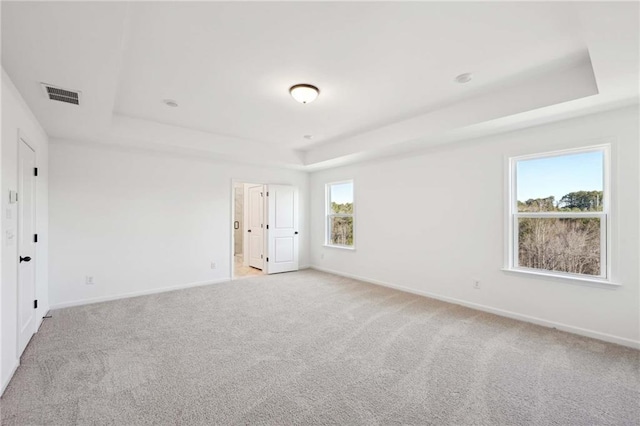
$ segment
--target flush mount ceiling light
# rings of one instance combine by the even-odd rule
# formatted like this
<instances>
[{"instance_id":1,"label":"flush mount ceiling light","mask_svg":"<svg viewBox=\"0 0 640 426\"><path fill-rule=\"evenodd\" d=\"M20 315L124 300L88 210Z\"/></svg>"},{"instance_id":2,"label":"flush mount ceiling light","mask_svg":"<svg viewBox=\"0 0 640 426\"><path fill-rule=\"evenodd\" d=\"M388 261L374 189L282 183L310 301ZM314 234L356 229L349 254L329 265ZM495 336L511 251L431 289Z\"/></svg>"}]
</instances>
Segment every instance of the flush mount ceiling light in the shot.
<instances>
[{"instance_id":1,"label":"flush mount ceiling light","mask_svg":"<svg viewBox=\"0 0 640 426\"><path fill-rule=\"evenodd\" d=\"M313 101L318 97L319 93L319 89L313 85L307 84L296 84L289 89L291 96L297 101L303 104L309 103Z\"/></svg>"},{"instance_id":2,"label":"flush mount ceiling light","mask_svg":"<svg viewBox=\"0 0 640 426\"><path fill-rule=\"evenodd\" d=\"M174 100L170 99L164 99L163 102L166 105L173 108L178 107L178 103Z\"/></svg>"},{"instance_id":3,"label":"flush mount ceiling light","mask_svg":"<svg viewBox=\"0 0 640 426\"><path fill-rule=\"evenodd\" d=\"M312 140L313 139L313 135L307 134L308 135L304 135L303 138L308 140Z\"/></svg>"},{"instance_id":4,"label":"flush mount ceiling light","mask_svg":"<svg viewBox=\"0 0 640 426\"><path fill-rule=\"evenodd\" d=\"M464 73L455 77L455 82L462 84L467 83L472 80L473 76L471 73Z\"/></svg>"}]
</instances>

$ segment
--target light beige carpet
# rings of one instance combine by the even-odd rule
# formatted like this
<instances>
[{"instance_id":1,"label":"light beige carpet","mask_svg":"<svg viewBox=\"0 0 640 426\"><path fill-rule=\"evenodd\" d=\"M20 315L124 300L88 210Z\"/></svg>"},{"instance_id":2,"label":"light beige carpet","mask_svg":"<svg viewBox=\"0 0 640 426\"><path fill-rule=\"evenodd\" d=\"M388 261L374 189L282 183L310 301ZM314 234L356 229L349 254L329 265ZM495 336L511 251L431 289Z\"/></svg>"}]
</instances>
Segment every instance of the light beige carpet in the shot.
<instances>
[{"instance_id":1,"label":"light beige carpet","mask_svg":"<svg viewBox=\"0 0 640 426\"><path fill-rule=\"evenodd\" d=\"M54 311L27 348L22 363L2 399L2 425L259 424L286 425L320 424L349 425L429 424L440 425L631 425L640 423L640 356L638 351L487 314L465 308L314 271L303 271Z\"/></svg>"}]
</instances>

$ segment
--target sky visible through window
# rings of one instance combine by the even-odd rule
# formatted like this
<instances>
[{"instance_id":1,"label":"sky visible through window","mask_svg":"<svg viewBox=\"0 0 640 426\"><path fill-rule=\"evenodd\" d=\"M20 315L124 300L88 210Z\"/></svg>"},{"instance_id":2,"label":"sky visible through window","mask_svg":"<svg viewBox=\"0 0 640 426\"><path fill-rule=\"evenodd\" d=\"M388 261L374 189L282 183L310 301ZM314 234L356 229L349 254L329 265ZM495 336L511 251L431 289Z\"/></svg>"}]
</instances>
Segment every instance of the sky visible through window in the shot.
<instances>
[{"instance_id":1,"label":"sky visible through window","mask_svg":"<svg viewBox=\"0 0 640 426\"><path fill-rule=\"evenodd\" d=\"M353 185L350 181L349 183L335 184L330 185L331 195L331 201L340 204L349 203L353 203Z\"/></svg>"},{"instance_id":2,"label":"sky visible through window","mask_svg":"<svg viewBox=\"0 0 640 426\"><path fill-rule=\"evenodd\" d=\"M517 162L517 200L523 202L529 199L545 198L553 195L556 201L560 200L564 195L578 191L603 191L603 155L602 151L590 152L527 160L521 160Z\"/></svg>"}]
</instances>

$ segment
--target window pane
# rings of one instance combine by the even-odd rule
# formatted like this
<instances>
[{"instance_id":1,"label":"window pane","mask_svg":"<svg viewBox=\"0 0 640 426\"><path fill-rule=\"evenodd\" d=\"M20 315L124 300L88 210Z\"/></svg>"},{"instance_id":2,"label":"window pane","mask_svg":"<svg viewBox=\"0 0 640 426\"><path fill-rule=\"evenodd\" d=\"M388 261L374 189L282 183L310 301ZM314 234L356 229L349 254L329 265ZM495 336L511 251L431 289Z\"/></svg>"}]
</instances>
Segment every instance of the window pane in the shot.
<instances>
[{"instance_id":1,"label":"window pane","mask_svg":"<svg viewBox=\"0 0 640 426\"><path fill-rule=\"evenodd\" d=\"M330 239L329 243L333 245L338 245L353 246L353 217L329 217L330 225Z\"/></svg>"},{"instance_id":2,"label":"window pane","mask_svg":"<svg viewBox=\"0 0 640 426\"><path fill-rule=\"evenodd\" d=\"M602 151L595 151L518 161L516 166L517 180L517 206L519 212L564 211L603 211L603 163L604 157Z\"/></svg>"},{"instance_id":3,"label":"window pane","mask_svg":"<svg viewBox=\"0 0 640 426\"><path fill-rule=\"evenodd\" d=\"M600 218L518 218L518 225L519 235L518 258L519 266L545 270L598 276L602 275L600 262L601 256L601 249Z\"/></svg>"},{"instance_id":4,"label":"window pane","mask_svg":"<svg viewBox=\"0 0 640 426\"><path fill-rule=\"evenodd\" d=\"M331 213L342 214L353 214L353 185L350 181L346 183L334 184L330 185L330 209Z\"/></svg>"}]
</instances>

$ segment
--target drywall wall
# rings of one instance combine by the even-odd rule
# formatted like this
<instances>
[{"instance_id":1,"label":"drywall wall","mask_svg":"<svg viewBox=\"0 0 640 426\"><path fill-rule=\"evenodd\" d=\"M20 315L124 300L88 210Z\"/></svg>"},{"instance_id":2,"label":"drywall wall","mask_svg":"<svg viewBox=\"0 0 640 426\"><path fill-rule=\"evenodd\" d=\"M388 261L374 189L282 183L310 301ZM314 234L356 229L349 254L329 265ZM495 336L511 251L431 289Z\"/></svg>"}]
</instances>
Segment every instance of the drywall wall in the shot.
<instances>
[{"instance_id":1,"label":"drywall wall","mask_svg":"<svg viewBox=\"0 0 640 426\"><path fill-rule=\"evenodd\" d=\"M359 164L313 173L310 178L311 244L311 266L326 270L449 300L482 309L632 346L640 345L640 294L638 268L639 250L639 224L638 107L632 107L495 136L442 146L407 157ZM593 285L504 272L506 170L507 157L604 143L612 143L612 252L614 279L620 286ZM324 247L324 187L326 183L354 178L355 198L355 251ZM481 280L481 289L473 289L473 279Z\"/></svg>"},{"instance_id":2,"label":"drywall wall","mask_svg":"<svg viewBox=\"0 0 640 426\"><path fill-rule=\"evenodd\" d=\"M18 133L36 150L36 161L39 171L36 183L36 227L39 238L36 250L36 295L39 304L36 314L38 327L48 308L48 137L3 69L2 72L2 173L1 189L2 219L2 270L0 292L1 355L0 374L3 392L19 363L19 356L17 346L17 278L18 263L17 240L18 225L17 218L17 204L9 204L9 190L17 191L18 183ZM15 237L8 238L9 234Z\"/></svg>"},{"instance_id":3,"label":"drywall wall","mask_svg":"<svg viewBox=\"0 0 640 426\"><path fill-rule=\"evenodd\" d=\"M50 163L51 288L50 295L53 308L226 280L230 278L233 220L231 215L232 181L297 185L301 195L301 227L300 231L301 265L308 264L307 200L308 174L294 170L267 168L224 162L217 162L148 151L127 150L103 145L90 145L52 140ZM93 277L93 285L86 285L86 276ZM216 269L211 268L212 261L216 263Z\"/></svg>"}]
</instances>

